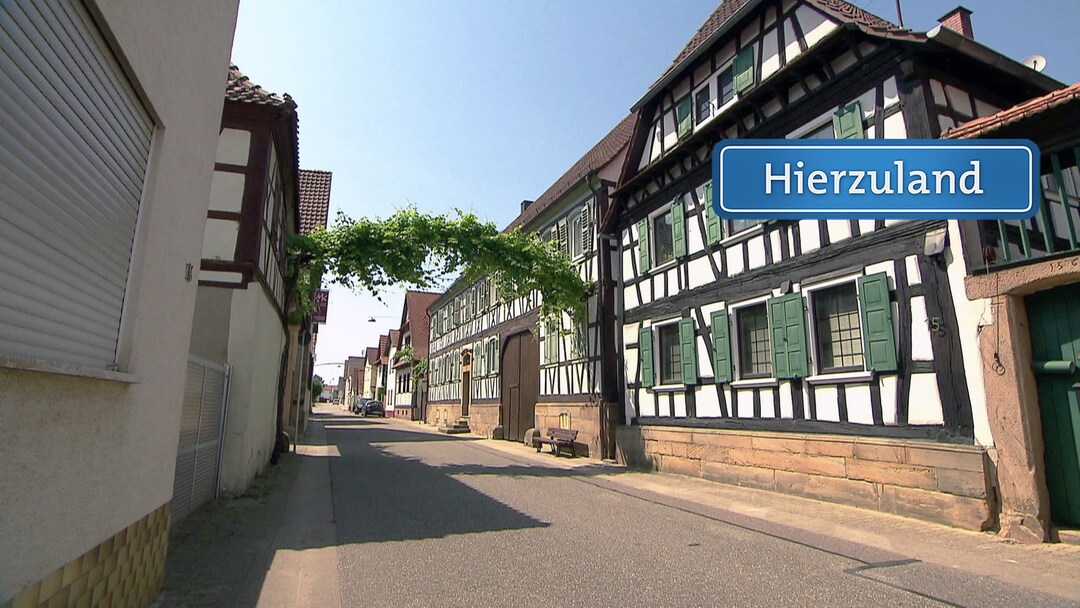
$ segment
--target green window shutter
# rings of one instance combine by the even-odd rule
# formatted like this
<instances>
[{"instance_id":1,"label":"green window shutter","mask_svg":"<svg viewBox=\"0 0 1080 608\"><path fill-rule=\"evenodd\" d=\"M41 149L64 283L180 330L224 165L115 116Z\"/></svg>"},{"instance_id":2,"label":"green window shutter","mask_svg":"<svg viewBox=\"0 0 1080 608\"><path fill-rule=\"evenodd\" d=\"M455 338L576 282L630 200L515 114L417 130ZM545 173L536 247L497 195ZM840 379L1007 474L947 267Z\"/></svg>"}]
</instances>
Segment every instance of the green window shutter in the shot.
<instances>
[{"instance_id":1,"label":"green window shutter","mask_svg":"<svg viewBox=\"0 0 1080 608\"><path fill-rule=\"evenodd\" d=\"M682 318L679 323L679 330L681 350L681 372L683 385L694 385L698 383L698 364L696 352L696 341L695 324L693 318Z\"/></svg>"},{"instance_id":2,"label":"green window shutter","mask_svg":"<svg viewBox=\"0 0 1080 608\"><path fill-rule=\"evenodd\" d=\"M574 354L576 358L586 356L587 352L587 340L588 338L586 321L582 319L574 319Z\"/></svg>"},{"instance_id":3,"label":"green window shutter","mask_svg":"<svg viewBox=\"0 0 1080 608\"><path fill-rule=\"evenodd\" d=\"M715 244L720 241L722 235L720 219L713 208L712 182L705 184L702 202L705 207L707 239L708 244Z\"/></svg>"},{"instance_id":4,"label":"green window shutter","mask_svg":"<svg viewBox=\"0 0 1080 608\"><path fill-rule=\"evenodd\" d=\"M898 370L897 353L889 291L888 277L886 273L882 272L858 278L858 290L861 302L865 365L868 370L880 372Z\"/></svg>"},{"instance_id":5,"label":"green window shutter","mask_svg":"<svg viewBox=\"0 0 1080 608\"><path fill-rule=\"evenodd\" d=\"M588 252L592 250L593 243L592 234L592 226L591 221L590 208L588 203L581 208L582 244L582 248L583 252Z\"/></svg>"},{"instance_id":6,"label":"green window shutter","mask_svg":"<svg viewBox=\"0 0 1080 608\"><path fill-rule=\"evenodd\" d=\"M753 48L751 47L743 50L736 56L733 65L734 90L739 93L753 85L755 81Z\"/></svg>"},{"instance_id":7,"label":"green window shutter","mask_svg":"<svg viewBox=\"0 0 1080 608\"><path fill-rule=\"evenodd\" d=\"M732 363L730 349L728 312L724 310L712 313L711 318L711 327L713 344L714 374L715 382L719 384L732 381Z\"/></svg>"},{"instance_id":8,"label":"green window shutter","mask_svg":"<svg viewBox=\"0 0 1080 608\"><path fill-rule=\"evenodd\" d=\"M795 293L775 298L769 301L769 319L772 338L772 347L774 378L799 378L807 376L808 360L806 342L806 321L801 293Z\"/></svg>"},{"instance_id":9,"label":"green window shutter","mask_svg":"<svg viewBox=\"0 0 1080 608\"><path fill-rule=\"evenodd\" d=\"M548 324L547 335L545 339L545 357L547 363L556 363L558 359L559 343L559 329L558 324L552 322Z\"/></svg>"},{"instance_id":10,"label":"green window shutter","mask_svg":"<svg viewBox=\"0 0 1080 608\"><path fill-rule=\"evenodd\" d=\"M492 373L499 373L501 369L500 354L500 340L497 335L493 340L493 345L492 349L493 353L492 360Z\"/></svg>"},{"instance_id":11,"label":"green window shutter","mask_svg":"<svg viewBox=\"0 0 1080 608\"><path fill-rule=\"evenodd\" d=\"M649 228L648 219L638 222L638 244L639 248L638 252L639 272L643 273L650 269L650 255Z\"/></svg>"},{"instance_id":12,"label":"green window shutter","mask_svg":"<svg viewBox=\"0 0 1080 608\"><path fill-rule=\"evenodd\" d=\"M675 257L686 257L687 251L685 217L685 208L682 198L678 198L673 203L671 207L671 214L673 242L673 248Z\"/></svg>"},{"instance_id":13,"label":"green window shutter","mask_svg":"<svg viewBox=\"0 0 1080 608\"><path fill-rule=\"evenodd\" d=\"M651 327L643 327L639 329L638 346L641 384L644 387L651 388L655 385L653 347L653 336Z\"/></svg>"},{"instance_id":14,"label":"green window shutter","mask_svg":"<svg viewBox=\"0 0 1080 608\"><path fill-rule=\"evenodd\" d=\"M566 221L564 220L559 222L557 226L558 241L559 252L569 256L569 251L568 230Z\"/></svg>"},{"instance_id":15,"label":"green window shutter","mask_svg":"<svg viewBox=\"0 0 1080 608\"><path fill-rule=\"evenodd\" d=\"M855 101L836 112L833 117L834 134L837 139L865 139L865 134L863 127L863 116L860 102Z\"/></svg>"},{"instance_id":16,"label":"green window shutter","mask_svg":"<svg viewBox=\"0 0 1080 608\"><path fill-rule=\"evenodd\" d=\"M691 96L687 95L676 106L675 110L676 114L677 134L678 139L682 139L693 131L692 106Z\"/></svg>"}]
</instances>

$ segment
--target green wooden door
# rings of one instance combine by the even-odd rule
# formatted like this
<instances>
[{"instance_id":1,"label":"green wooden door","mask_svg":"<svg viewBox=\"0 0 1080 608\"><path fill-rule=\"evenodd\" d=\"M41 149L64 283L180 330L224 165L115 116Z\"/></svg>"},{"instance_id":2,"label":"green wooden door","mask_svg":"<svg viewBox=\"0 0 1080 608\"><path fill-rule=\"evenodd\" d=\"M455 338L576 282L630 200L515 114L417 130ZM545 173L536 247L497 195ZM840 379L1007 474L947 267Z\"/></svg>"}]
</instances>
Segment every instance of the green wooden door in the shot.
<instances>
[{"instance_id":1,"label":"green wooden door","mask_svg":"<svg viewBox=\"0 0 1080 608\"><path fill-rule=\"evenodd\" d=\"M1042 371L1036 362L1036 375L1045 447L1046 468L1053 520L1060 523L1080 525L1080 406L1074 384L1080 382L1080 372ZM1028 296L1026 300L1032 340L1032 357L1035 362L1071 361L1080 366L1080 283L1049 290Z\"/></svg>"}]
</instances>

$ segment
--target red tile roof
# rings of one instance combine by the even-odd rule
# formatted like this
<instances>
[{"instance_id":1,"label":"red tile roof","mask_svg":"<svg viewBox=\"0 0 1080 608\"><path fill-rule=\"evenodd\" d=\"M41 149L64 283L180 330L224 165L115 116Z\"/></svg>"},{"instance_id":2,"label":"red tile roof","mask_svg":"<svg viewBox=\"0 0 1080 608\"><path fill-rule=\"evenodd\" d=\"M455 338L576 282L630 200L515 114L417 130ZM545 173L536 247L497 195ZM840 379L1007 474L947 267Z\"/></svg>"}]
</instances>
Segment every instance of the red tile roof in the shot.
<instances>
[{"instance_id":1,"label":"red tile roof","mask_svg":"<svg viewBox=\"0 0 1080 608\"><path fill-rule=\"evenodd\" d=\"M388 338L385 349L383 351L381 359L381 363L385 365L389 362L389 351L391 346L397 347L400 331L396 329L391 329L388 336L383 336Z\"/></svg>"},{"instance_id":2,"label":"red tile roof","mask_svg":"<svg viewBox=\"0 0 1080 608\"><path fill-rule=\"evenodd\" d=\"M427 310L429 306L437 300L442 294L436 292L408 291L406 295L406 309L411 336L412 347L414 352L413 356L417 359L426 359L429 352L429 330L430 318Z\"/></svg>"},{"instance_id":3,"label":"red tile roof","mask_svg":"<svg viewBox=\"0 0 1080 608\"><path fill-rule=\"evenodd\" d=\"M327 226L327 221L331 189L332 173L328 171L300 169L299 173L300 205L300 233L307 234Z\"/></svg>"},{"instance_id":4,"label":"red tile roof","mask_svg":"<svg viewBox=\"0 0 1080 608\"><path fill-rule=\"evenodd\" d=\"M1080 82L1039 97L1034 98L991 115L975 119L957 127L951 128L942 135L942 139L961 139L982 137L990 134L997 130L1009 125L1014 124L1057 107L1080 100Z\"/></svg>"},{"instance_id":5,"label":"red tile roof","mask_svg":"<svg viewBox=\"0 0 1080 608\"><path fill-rule=\"evenodd\" d=\"M536 217L568 190L587 176L590 172L597 171L615 158L628 143L633 132L634 114L625 117L606 135L588 151L515 219L507 226L506 231L522 226Z\"/></svg>"},{"instance_id":6,"label":"red tile roof","mask_svg":"<svg viewBox=\"0 0 1080 608\"><path fill-rule=\"evenodd\" d=\"M280 96L272 93L255 84L234 65L230 65L226 88L226 99L237 102L291 109L295 108L296 104L289 95Z\"/></svg>"},{"instance_id":7,"label":"red tile roof","mask_svg":"<svg viewBox=\"0 0 1080 608\"><path fill-rule=\"evenodd\" d=\"M370 365L375 366L379 364L380 360L379 347L368 347L366 350L366 354L365 359L367 364Z\"/></svg>"},{"instance_id":8,"label":"red tile roof","mask_svg":"<svg viewBox=\"0 0 1080 608\"><path fill-rule=\"evenodd\" d=\"M723 0L699 28L672 62L651 86L645 98L651 97L654 89L690 57L743 8L754 0ZM908 31L892 23L843 0L806 0L806 1L843 22L850 23L869 30L888 31Z\"/></svg>"}]
</instances>

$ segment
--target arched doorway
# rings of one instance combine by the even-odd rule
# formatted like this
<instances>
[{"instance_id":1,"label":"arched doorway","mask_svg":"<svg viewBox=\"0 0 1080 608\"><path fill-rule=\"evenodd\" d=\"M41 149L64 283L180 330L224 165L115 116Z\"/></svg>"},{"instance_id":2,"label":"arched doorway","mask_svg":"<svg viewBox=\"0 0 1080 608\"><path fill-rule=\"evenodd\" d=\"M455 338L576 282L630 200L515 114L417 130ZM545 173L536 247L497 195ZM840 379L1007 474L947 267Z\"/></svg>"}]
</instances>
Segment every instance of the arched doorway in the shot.
<instances>
[{"instance_id":1,"label":"arched doorway","mask_svg":"<svg viewBox=\"0 0 1080 608\"><path fill-rule=\"evenodd\" d=\"M503 427L503 437L508 440L523 441L525 432L535 425L535 408L539 390L539 352L537 342L528 330L509 337L502 351L500 420Z\"/></svg>"}]
</instances>

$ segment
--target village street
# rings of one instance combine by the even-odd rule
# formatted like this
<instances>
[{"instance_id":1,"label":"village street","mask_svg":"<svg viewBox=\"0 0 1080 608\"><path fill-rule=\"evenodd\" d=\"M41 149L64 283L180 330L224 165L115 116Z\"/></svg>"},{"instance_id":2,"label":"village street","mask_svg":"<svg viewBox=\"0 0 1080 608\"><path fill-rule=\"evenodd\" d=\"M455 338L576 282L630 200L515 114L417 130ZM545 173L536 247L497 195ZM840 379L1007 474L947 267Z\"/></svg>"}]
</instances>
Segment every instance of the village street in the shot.
<instances>
[{"instance_id":1,"label":"village street","mask_svg":"<svg viewBox=\"0 0 1080 608\"><path fill-rule=\"evenodd\" d=\"M520 445L465 436L451 437L409 422L357 418L331 406L317 409L307 444L270 471L248 497L217 502L178 525L171 538L165 589L157 605L373 606L456 605L614 605L1062 606L1080 603L1080 548L1067 545L1012 545L987 534L969 533L882 514L675 476L631 471L592 460L540 456Z\"/></svg>"}]
</instances>

